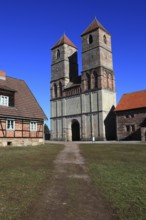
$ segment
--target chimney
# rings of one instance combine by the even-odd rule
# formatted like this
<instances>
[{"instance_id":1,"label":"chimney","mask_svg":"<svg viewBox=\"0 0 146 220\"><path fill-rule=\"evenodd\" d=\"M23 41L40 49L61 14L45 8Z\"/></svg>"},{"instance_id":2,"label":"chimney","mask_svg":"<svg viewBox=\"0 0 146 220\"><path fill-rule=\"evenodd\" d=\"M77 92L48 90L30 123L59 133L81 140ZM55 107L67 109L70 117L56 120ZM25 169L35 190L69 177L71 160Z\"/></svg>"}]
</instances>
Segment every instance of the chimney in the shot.
<instances>
[{"instance_id":1,"label":"chimney","mask_svg":"<svg viewBox=\"0 0 146 220\"><path fill-rule=\"evenodd\" d=\"M6 73L4 71L0 70L0 80L6 80Z\"/></svg>"}]
</instances>

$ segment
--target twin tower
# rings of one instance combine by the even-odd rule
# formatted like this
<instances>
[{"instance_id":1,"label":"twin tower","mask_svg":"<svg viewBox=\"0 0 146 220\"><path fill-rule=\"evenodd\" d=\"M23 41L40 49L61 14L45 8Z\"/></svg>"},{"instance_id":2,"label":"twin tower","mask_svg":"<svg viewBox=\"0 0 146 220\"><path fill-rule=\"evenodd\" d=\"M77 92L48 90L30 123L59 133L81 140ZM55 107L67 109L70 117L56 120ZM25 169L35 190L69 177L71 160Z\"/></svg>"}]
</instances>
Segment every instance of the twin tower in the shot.
<instances>
[{"instance_id":1,"label":"twin tower","mask_svg":"<svg viewBox=\"0 0 146 220\"><path fill-rule=\"evenodd\" d=\"M51 119L51 140L57 140L69 141L90 140L94 139L97 140L110 140L115 139L115 129L116 131L115 119L113 111L116 104L115 81L112 60L111 37L108 31L99 23L97 19L94 19L93 21L82 34L82 70L81 75L78 75L77 47L68 39L66 35L63 35L57 43L53 46L52 51L51 80Z\"/></svg>"}]
</instances>

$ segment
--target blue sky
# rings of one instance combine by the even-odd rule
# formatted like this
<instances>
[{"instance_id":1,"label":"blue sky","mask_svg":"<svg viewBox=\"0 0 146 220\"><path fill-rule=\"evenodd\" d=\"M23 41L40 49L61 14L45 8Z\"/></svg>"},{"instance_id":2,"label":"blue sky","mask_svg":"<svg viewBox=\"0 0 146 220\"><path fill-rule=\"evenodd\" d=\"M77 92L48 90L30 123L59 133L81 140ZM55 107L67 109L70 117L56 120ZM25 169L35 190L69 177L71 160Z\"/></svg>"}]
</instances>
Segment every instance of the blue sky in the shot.
<instances>
[{"instance_id":1,"label":"blue sky","mask_svg":"<svg viewBox=\"0 0 146 220\"><path fill-rule=\"evenodd\" d=\"M92 21L96 17L105 28L111 33L112 37L113 63L116 80L117 102L118 102L122 94L134 91L146 89L146 0L140 0L72 0L74 1L66 0L0 0L0 69L6 71L7 75L19 79L24 79L32 91L48 118L50 117L50 85L51 63L51 47L57 42L61 36L65 33L78 48L78 56L79 72L82 72L81 59L81 34Z\"/></svg>"}]
</instances>

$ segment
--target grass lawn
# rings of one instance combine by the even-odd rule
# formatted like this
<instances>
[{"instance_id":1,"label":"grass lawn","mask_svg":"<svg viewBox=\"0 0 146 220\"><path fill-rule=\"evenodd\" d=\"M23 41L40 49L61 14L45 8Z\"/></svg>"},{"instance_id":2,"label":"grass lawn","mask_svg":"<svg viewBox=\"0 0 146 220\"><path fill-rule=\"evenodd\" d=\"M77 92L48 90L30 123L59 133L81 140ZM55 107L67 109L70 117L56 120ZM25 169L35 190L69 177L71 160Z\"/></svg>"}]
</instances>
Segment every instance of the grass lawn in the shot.
<instances>
[{"instance_id":1,"label":"grass lawn","mask_svg":"<svg viewBox=\"0 0 146 220\"><path fill-rule=\"evenodd\" d=\"M64 147L60 145L47 144L49 145L36 146L34 147L12 147L0 148L0 220L19 219L19 216L26 211L30 204L37 198L37 194L42 191L45 186L45 183L51 181L54 166L53 161L56 157L60 150Z\"/></svg>"},{"instance_id":2,"label":"grass lawn","mask_svg":"<svg viewBox=\"0 0 146 220\"><path fill-rule=\"evenodd\" d=\"M89 169L89 174L97 190L101 192L101 193L111 205L121 220L146 220L146 145L138 144L115 144L97 144L85 144L80 146L81 152L84 157L85 157L87 165Z\"/></svg>"}]
</instances>

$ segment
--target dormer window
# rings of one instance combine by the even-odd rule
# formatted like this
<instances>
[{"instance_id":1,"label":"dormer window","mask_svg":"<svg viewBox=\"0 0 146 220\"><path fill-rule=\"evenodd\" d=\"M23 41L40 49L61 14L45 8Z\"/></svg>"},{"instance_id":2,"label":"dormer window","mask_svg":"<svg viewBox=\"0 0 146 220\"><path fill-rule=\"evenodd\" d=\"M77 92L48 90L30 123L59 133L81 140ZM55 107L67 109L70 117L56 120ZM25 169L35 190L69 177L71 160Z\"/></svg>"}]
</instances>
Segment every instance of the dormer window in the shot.
<instances>
[{"instance_id":1,"label":"dormer window","mask_svg":"<svg viewBox=\"0 0 146 220\"><path fill-rule=\"evenodd\" d=\"M9 106L9 97L8 96L0 95L0 105L5 106Z\"/></svg>"}]
</instances>

